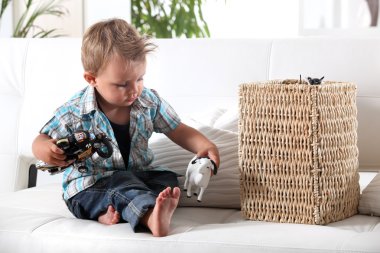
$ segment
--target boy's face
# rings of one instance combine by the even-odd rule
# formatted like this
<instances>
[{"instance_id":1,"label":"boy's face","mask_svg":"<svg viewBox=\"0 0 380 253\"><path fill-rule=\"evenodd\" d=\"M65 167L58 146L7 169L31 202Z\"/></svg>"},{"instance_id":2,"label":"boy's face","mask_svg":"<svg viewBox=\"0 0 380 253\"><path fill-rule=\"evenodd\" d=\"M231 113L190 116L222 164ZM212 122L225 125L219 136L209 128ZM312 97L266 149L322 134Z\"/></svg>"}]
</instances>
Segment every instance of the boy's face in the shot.
<instances>
[{"instance_id":1,"label":"boy's face","mask_svg":"<svg viewBox=\"0 0 380 253\"><path fill-rule=\"evenodd\" d=\"M95 76L86 71L84 76L88 83L95 88L100 96L97 101L102 105L100 106L123 107L130 107L136 99L140 96L143 89L143 79L146 69L146 61L136 62L130 62L129 64L122 58L116 54L110 59L108 64Z\"/></svg>"}]
</instances>

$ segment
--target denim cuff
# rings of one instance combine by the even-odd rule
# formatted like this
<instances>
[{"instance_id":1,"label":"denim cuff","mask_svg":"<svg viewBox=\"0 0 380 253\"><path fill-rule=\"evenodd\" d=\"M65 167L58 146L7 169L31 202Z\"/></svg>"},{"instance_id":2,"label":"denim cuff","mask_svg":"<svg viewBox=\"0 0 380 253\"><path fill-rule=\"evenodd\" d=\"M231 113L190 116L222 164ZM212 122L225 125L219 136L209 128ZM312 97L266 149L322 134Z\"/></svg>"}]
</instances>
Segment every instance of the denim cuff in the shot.
<instances>
[{"instance_id":1,"label":"denim cuff","mask_svg":"<svg viewBox=\"0 0 380 253\"><path fill-rule=\"evenodd\" d=\"M132 228L134 232L136 232L136 228L139 223L140 223L140 219L144 216L148 209L154 207L156 203L156 196L150 193L146 193L146 194L139 195L134 198L128 205L127 207L123 212L123 219L124 219L129 223Z\"/></svg>"}]
</instances>

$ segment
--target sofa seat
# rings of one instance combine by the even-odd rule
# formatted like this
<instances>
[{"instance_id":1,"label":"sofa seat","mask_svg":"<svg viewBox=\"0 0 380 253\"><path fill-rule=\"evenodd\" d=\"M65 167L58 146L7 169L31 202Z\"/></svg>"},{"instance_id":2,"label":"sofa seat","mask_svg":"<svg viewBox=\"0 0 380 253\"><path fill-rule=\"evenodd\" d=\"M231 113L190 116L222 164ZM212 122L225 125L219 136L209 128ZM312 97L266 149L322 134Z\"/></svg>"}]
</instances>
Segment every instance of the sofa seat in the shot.
<instances>
[{"instance_id":1,"label":"sofa seat","mask_svg":"<svg viewBox=\"0 0 380 253\"><path fill-rule=\"evenodd\" d=\"M220 147L221 167L210 183L202 202L203 207L192 197L186 204L196 203L191 207L179 207L174 215L169 236L157 239L147 232L133 233L128 223L106 226L94 221L75 219L67 209L61 197L60 177L41 172L37 178L37 187L26 189L29 184L29 166L35 162L31 149L31 143L40 129L50 118L54 110L87 84L83 78L83 70L80 58L81 38L22 39L0 38L0 112L3 118L0 128L2 135L0 150L1 173L0 182L0 253L34 252L107 252L177 252L240 252L311 252L380 253L380 212L378 196L380 180L362 196L369 210L361 214L374 214L378 217L358 215L325 226L251 221L243 219L238 208L240 203L238 153L238 131L237 114L239 85L243 83L277 79L319 77L325 76L324 80L354 82L357 88L359 168L361 173L360 184L363 190L380 169L380 116L380 89L379 80L380 58L380 37L365 38L359 37L346 38L310 37L305 38L272 39L156 39L157 50L148 56L147 72L143 79L146 87L156 89L162 97L171 104L183 120L189 115L202 123L199 127L208 133ZM176 153L183 150L163 140L155 142L155 163L174 169L185 169L193 154ZM201 114L216 108L228 109L218 118Z\"/></svg>"},{"instance_id":2,"label":"sofa seat","mask_svg":"<svg viewBox=\"0 0 380 253\"><path fill-rule=\"evenodd\" d=\"M126 222L110 226L103 225L95 221L77 219L69 212L61 198L61 189L59 184L50 184L1 195L0 212L0 246L1 252L69 252L99 252L193 252L293 252L379 252L380 246L380 217L357 215L344 220L323 226L312 225L275 223L243 220L240 210L233 209L180 207L176 210L172 222L172 228L169 236L162 238L152 238L151 234L146 232L134 233Z\"/></svg>"}]
</instances>

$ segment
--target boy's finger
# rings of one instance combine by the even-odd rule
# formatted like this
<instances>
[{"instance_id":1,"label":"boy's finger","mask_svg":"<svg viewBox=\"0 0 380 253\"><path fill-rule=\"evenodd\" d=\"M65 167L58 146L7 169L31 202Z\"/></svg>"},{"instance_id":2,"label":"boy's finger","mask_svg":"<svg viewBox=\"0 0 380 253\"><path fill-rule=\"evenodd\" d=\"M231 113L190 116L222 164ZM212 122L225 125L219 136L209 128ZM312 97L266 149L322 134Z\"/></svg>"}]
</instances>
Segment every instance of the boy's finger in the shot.
<instances>
[{"instance_id":1,"label":"boy's finger","mask_svg":"<svg viewBox=\"0 0 380 253\"><path fill-rule=\"evenodd\" d=\"M62 154L53 153L52 156L53 158L57 160L62 161L66 159L66 155Z\"/></svg>"},{"instance_id":2,"label":"boy's finger","mask_svg":"<svg viewBox=\"0 0 380 253\"><path fill-rule=\"evenodd\" d=\"M219 160L218 156L211 154L209 156L211 160L215 162L216 165L219 169L220 164L220 160Z\"/></svg>"},{"instance_id":3,"label":"boy's finger","mask_svg":"<svg viewBox=\"0 0 380 253\"><path fill-rule=\"evenodd\" d=\"M51 148L54 153L60 154L64 154L64 151L57 146L58 145L53 145L52 148Z\"/></svg>"}]
</instances>

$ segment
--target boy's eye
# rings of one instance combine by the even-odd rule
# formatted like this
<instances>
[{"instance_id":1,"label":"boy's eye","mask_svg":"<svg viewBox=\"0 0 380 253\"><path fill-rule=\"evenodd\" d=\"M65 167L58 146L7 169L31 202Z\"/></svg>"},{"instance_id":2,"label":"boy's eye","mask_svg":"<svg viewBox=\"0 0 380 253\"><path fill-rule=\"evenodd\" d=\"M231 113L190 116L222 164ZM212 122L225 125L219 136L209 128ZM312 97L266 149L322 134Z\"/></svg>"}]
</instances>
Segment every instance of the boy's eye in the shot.
<instances>
[{"instance_id":1,"label":"boy's eye","mask_svg":"<svg viewBox=\"0 0 380 253\"><path fill-rule=\"evenodd\" d=\"M114 83L115 86L119 88L126 88L128 86L128 82L127 82L123 84L119 83ZM138 79L135 81L140 82L144 80L144 78L142 77Z\"/></svg>"}]
</instances>

